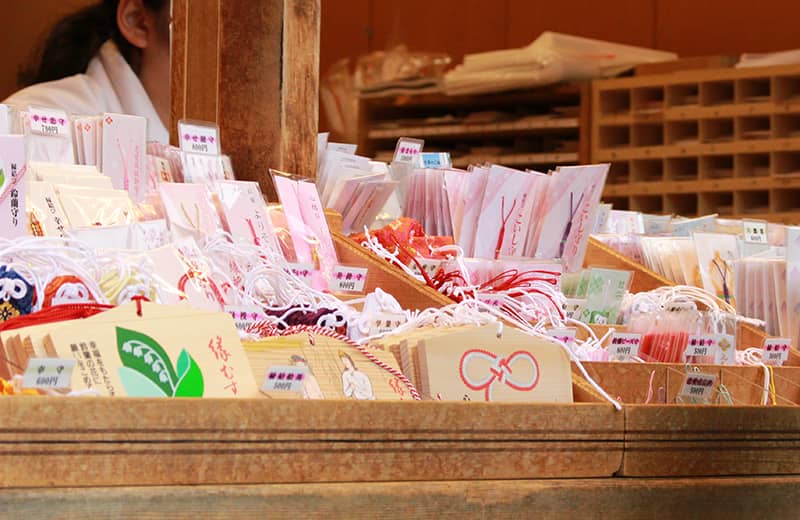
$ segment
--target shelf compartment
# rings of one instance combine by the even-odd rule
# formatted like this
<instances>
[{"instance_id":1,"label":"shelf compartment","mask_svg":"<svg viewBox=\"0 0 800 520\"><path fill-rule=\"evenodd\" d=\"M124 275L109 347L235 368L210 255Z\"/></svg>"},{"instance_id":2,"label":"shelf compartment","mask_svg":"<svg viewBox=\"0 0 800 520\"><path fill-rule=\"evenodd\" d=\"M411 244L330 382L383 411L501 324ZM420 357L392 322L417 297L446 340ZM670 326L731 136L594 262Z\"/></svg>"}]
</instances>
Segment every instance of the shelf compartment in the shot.
<instances>
[{"instance_id":1,"label":"shelf compartment","mask_svg":"<svg viewBox=\"0 0 800 520\"><path fill-rule=\"evenodd\" d=\"M605 197L604 195L603 200L604 203L612 204L615 210L630 210L630 202L628 197Z\"/></svg>"},{"instance_id":2,"label":"shelf compartment","mask_svg":"<svg viewBox=\"0 0 800 520\"><path fill-rule=\"evenodd\" d=\"M787 102L800 102L800 75L789 75L785 76L779 76L774 79L774 99L776 103Z\"/></svg>"},{"instance_id":3,"label":"shelf compartment","mask_svg":"<svg viewBox=\"0 0 800 520\"><path fill-rule=\"evenodd\" d=\"M696 83L688 83L688 84L666 85L666 107L687 106L698 106L700 98L699 93L699 85Z\"/></svg>"},{"instance_id":4,"label":"shelf compartment","mask_svg":"<svg viewBox=\"0 0 800 520\"><path fill-rule=\"evenodd\" d=\"M700 98L702 106L714 106L734 103L735 98L734 93L734 83L731 79L727 81L717 81L705 82L700 85Z\"/></svg>"},{"instance_id":5,"label":"shelf compartment","mask_svg":"<svg viewBox=\"0 0 800 520\"><path fill-rule=\"evenodd\" d=\"M733 141L734 137L734 120L731 118L721 118L717 119L705 119L700 122L700 135L702 143L720 143Z\"/></svg>"},{"instance_id":6,"label":"shelf compartment","mask_svg":"<svg viewBox=\"0 0 800 520\"><path fill-rule=\"evenodd\" d=\"M653 214L659 214L663 212L663 197L660 195L638 195L630 197L630 210Z\"/></svg>"},{"instance_id":7,"label":"shelf compartment","mask_svg":"<svg viewBox=\"0 0 800 520\"><path fill-rule=\"evenodd\" d=\"M635 160L631 162L631 169L630 182L653 182L662 181L664 177L663 161L660 159L649 159L645 160Z\"/></svg>"},{"instance_id":8,"label":"shelf compartment","mask_svg":"<svg viewBox=\"0 0 800 520\"><path fill-rule=\"evenodd\" d=\"M698 177L698 157L679 157L677 158L667 158L665 161L665 179L671 181L677 181L696 180Z\"/></svg>"},{"instance_id":9,"label":"shelf compartment","mask_svg":"<svg viewBox=\"0 0 800 520\"><path fill-rule=\"evenodd\" d=\"M599 129L600 148L622 148L630 146L631 142L631 135L630 127L626 125L616 126L601 126Z\"/></svg>"},{"instance_id":10,"label":"shelf compartment","mask_svg":"<svg viewBox=\"0 0 800 520\"><path fill-rule=\"evenodd\" d=\"M659 146L664 144L664 138L663 125L660 123L637 123L632 126L632 144L634 147L643 146Z\"/></svg>"},{"instance_id":11,"label":"shelf compartment","mask_svg":"<svg viewBox=\"0 0 800 520\"><path fill-rule=\"evenodd\" d=\"M772 137L771 122L770 116L765 115L763 116L747 116L737 117L735 123L735 135L737 140L758 140L769 139Z\"/></svg>"},{"instance_id":12,"label":"shelf compartment","mask_svg":"<svg viewBox=\"0 0 800 520\"><path fill-rule=\"evenodd\" d=\"M599 92L600 110L602 115L615 115L629 113L631 108L631 95L629 89L621 89L617 90L604 90Z\"/></svg>"},{"instance_id":13,"label":"shelf compartment","mask_svg":"<svg viewBox=\"0 0 800 520\"><path fill-rule=\"evenodd\" d=\"M667 194L664 198L664 212L676 215L690 217L698 214L698 195L694 193L690 193L688 194Z\"/></svg>"},{"instance_id":14,"label":"shelf compartment","mask_svg":"<svg viewBox=\"0 0 800 520\"><path fill-rule=\"evenodd\" d=\"M784 189L776 189L771 191L771 212L800 212L800 189L796 188L792 189L782 188Z\"/></svg>"},{"instance_id":15,"label":"shelf compartment","mask_svg":"<svg viewBox=\"0 0 800 520\"><path fill-rule=\"evenodd\" d=\"M616 161L611 163L607 179L607 184L626 184L631 181L630 172L630 166L628 161Z\"/></svg>"},{"instance_id":16,"label":"shelf compartment","mask_svg":"<svg viewBox=\"0 0 800 520\"><path fill-rule=\"evenodd\" d=\"M771 162L769 153L753 153L751 154L737 154L734 160L736 177L742 178L755 177L766 177L770 175L770 164Z\"/></svg>"},{"instance_id":17,"label":"shelf compartment","mask_svg":"<svg viewBox=\"0 0 800 520\"><path fill-rule=\"evenodd\" d=\"M701 157L699 162L700 166L699 171L699 175L701 179L713 179L732 178L734 174L735 161L734 156L728 155L712 155Z\"/></svg>"},{"instance_id":18,"label":"shelf compartment","mask_svg":"<svg viewBox=\"0 0 800 520\"><path fill-rule=\"evenodd\" d=\"M774 125L774 134L776 138L793 138L800 137L800 114L778 114L773 116Z\"/></svg>"},{"instance_id":19,"label":"shelf compartment","mask_svg":"<svg viewBox=\"0 0 800 520\"><path fill-rule=\"evenodd\" d=\"M776 176L796 176L800 175L800 151L782 151L773 153L773 170Z\"/></svg>"},{"instance_id":20,"label":"shelf compartment","mask_svg":"<svg viewBox=\"0 0 800 520\"><path fill-rule=\"evenodd\" d=\"M656 112L664 109L664 88L660 86L654 87L634 88L631 95L631 107L633 112Z\"/></svg>"},{"instance_id":21,"label":"shelf compartment","mask_svg":"<svg viewBox=\"0 0 800 520\"><path fill-rule=\"evenodd\" d=\"M734 199L735 213L740 215L753 214L764 214L770 212L770 193L766 190L759 190L757 191L738 191L734 193Z\"/></svg>"},{"instance_id":22,"label":"shelf compartment","mask_svg":"<svg viewBox=\"0 0 800 520\"><path fill-rule=\"evenodd\" d=\"M668 121L666 124L665 141L667 145L680 144L697 144L699 136L698 121Z\"/></svg>"},{"instance_id":23,"label":"shelf compartment","mask_svg":"<svg viewBox=\"0 0 800 520\"><path fill-rule=\"evenodd\" d=\"M708 193L701 193L699 196L699 213L702 215L717 213L724 215L730 215L734 213L734 194L731 192L710 192Z\"/></svg>"},{"instance_id":24,"label":"shelf compartment","mask_svg":"<svg viewBox=\"0 0 800 520\"><path fill-rule=\"evenodd\" d=\"M740 79L736 81L735 86L736 94L735 98L737 103L752 103L769 102L771 99L771 79L768 77L759 77L757 78L750 78Z\"/></svg>"}]
</instances>

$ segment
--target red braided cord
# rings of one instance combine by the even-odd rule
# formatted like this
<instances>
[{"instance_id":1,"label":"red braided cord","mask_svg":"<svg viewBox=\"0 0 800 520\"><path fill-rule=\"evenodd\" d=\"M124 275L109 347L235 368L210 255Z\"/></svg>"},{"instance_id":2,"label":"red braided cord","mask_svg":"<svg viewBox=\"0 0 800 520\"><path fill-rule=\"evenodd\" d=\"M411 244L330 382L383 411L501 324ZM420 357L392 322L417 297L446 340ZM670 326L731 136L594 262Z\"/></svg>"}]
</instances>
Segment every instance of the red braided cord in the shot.
<instances>
[{"instance_id":1,"label":"red braided cord","mask_svg":"<svg viewBox=\"0 0 800 520\"><path fill-rule=\"evenodd\" d=\"M343 342L355 348L369 360L398 379L406 386L414 400L421 400L421 397L411 381L400 371L385 363L376 357L365 347L356 343L348 337L327 328L316 326L302 325L293 326L281 332L283 336L306 332L332 338Z\"/></svg>"}]
</instances>

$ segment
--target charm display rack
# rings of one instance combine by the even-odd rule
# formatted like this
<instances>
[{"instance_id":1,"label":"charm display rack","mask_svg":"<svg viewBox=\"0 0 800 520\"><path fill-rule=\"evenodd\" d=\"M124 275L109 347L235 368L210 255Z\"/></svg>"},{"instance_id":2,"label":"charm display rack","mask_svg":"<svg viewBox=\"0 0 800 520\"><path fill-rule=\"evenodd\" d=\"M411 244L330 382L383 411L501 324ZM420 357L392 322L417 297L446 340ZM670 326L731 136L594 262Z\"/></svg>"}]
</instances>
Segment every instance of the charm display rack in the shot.
<instances>
[{"instance_id":1,"label":"charm display rack","mask_svg":"<svg viewBox=\"0 0 800 520\"><path fill-rule=\"evenodd\" d=\"M800 65L759 68L694 70L636 77L595 81L592 86L592 162L612 162L604 198L617 208L653 213L670 213L692 216L714 213L787 222L800 221Z\"/></svg>"}]
</instances>

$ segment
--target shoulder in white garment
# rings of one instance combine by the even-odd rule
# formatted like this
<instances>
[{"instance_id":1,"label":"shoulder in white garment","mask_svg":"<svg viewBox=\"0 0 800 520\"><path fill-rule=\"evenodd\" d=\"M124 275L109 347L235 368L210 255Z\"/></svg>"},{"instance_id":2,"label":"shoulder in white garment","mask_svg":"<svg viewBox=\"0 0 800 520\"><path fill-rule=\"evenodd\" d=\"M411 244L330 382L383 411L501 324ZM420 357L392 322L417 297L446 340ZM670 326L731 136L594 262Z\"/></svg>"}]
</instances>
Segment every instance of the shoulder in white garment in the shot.
<instances>
[{"instance_id":1,"label":"shoulder in white garment","mask_svg":"<svg viewBox=\"0 0 800 520\"><path fill-rule=\"evenodd\" d=\"M136 75L119 52L113 42L107 41L100 49L97 55L90 61L86 74L79 74L58 80L34 85L21 90L12 95L3 102L24 109L31 105L60 108L73 115L96 115L106 112L122 113L141 116L148 119L148 140L168 142L169 136L166 128L154 108L144 88Z\"/></svg>"}]
</instances>

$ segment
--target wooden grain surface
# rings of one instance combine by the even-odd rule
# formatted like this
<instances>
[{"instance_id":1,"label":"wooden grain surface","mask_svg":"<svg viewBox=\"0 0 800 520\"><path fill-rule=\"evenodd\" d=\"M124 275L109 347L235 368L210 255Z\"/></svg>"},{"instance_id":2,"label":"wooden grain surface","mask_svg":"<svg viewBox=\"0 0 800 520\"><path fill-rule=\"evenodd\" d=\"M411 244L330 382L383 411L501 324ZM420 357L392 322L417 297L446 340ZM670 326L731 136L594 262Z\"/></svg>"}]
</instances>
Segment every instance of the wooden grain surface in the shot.
<instances>
[{"instance_id":1,"label":"wooden grain surface","mask_svg":"<svg viewBox=\"0 0 800 520\"><path fill-rule=\"evenodd\" d=\"M414 482L237 486L199 486L98 488L81 489L3 490L0 495L4 514L12 518L122 518L158 519L165 518L270 518L299 517L332 519L345 518L491 519L500 518L605 518L628 519L651 518L721 519L796 518L800 477L748 477L744 478L649 479L626 478L447 482Z\"/></svg>"},{"instance_id":2,"label":"wooden grain surface","mask_svg":"<svg viewBox=\"0 0 800 520\"><path fill-rule=\"evenodd\" d=\"M240 400L71 399L38 397L0 399L0 413L5 427L0 432L0 487L211 484L420 480L443 480L611 476L621 465L623 415L607 404L519 405L479 403Z\"/></svg>"},{"instance_id":3,"label":"wooden grain surface","mask_svg":"<svg viewBox=\"0 0 800 520\"><path fill-rule=\"evenodd\" d=\"M244 0L177 0L173 7L172 92L171 129L174 143L177 120L184 118L214 121L219 125L222 151L231 156L237 179L258 181L270 200L276 199L268 173L270 167L313 178L316 172L316 145L318 110L319 64L319 0L267 0L256 2Z\"/></svg>"}]
</instances>

